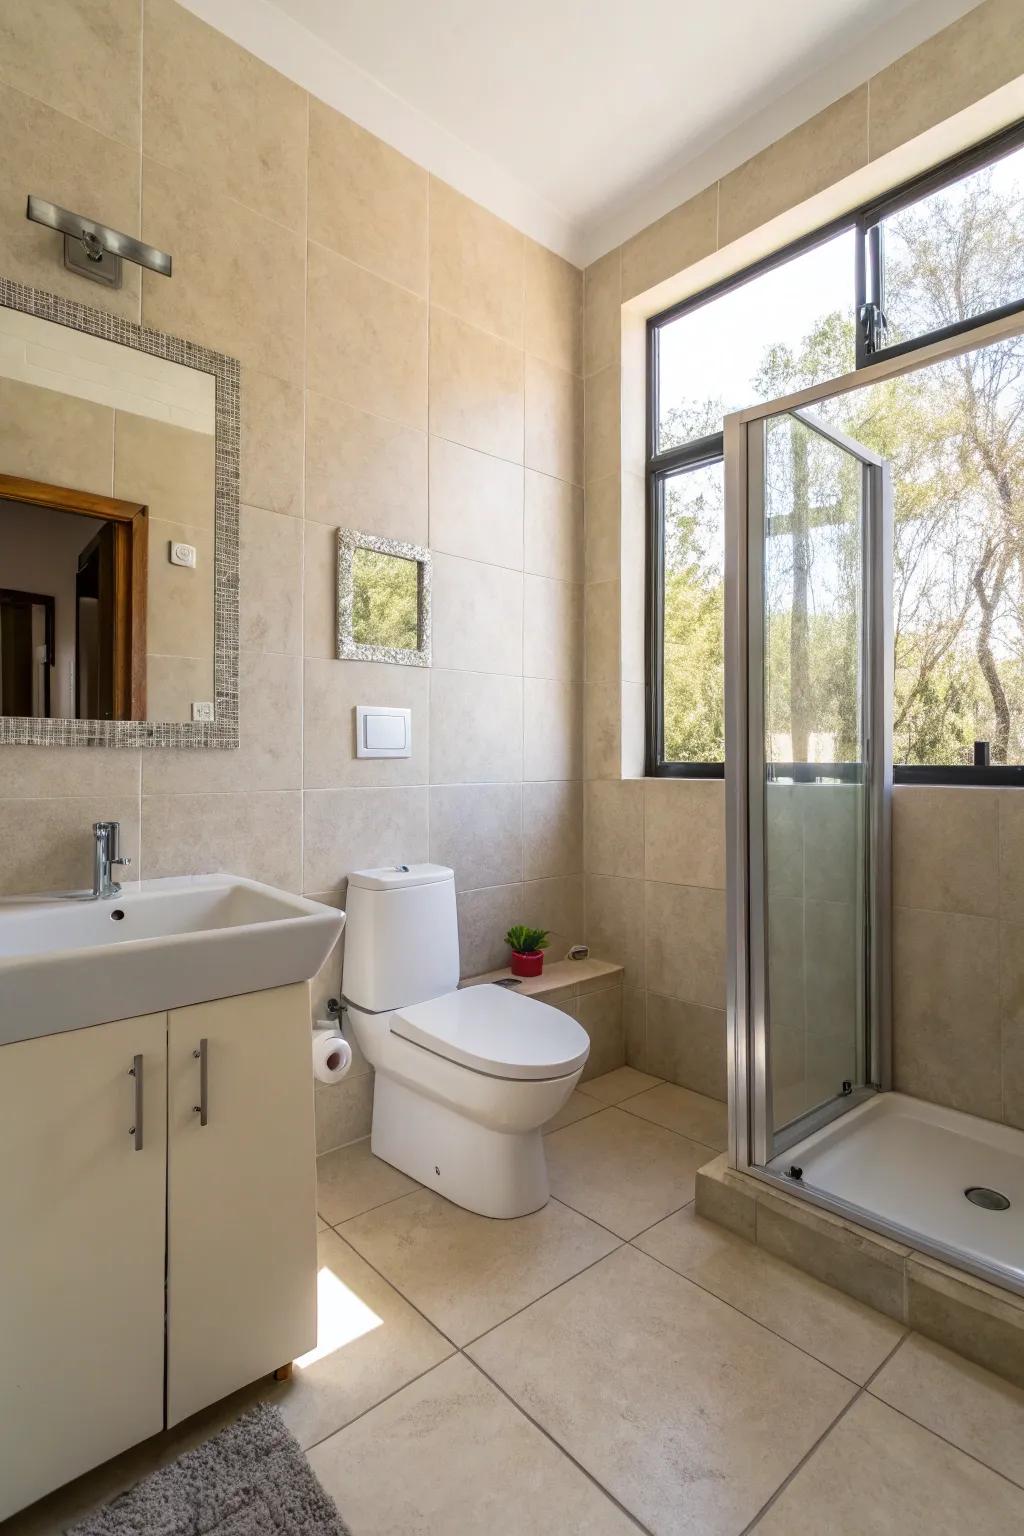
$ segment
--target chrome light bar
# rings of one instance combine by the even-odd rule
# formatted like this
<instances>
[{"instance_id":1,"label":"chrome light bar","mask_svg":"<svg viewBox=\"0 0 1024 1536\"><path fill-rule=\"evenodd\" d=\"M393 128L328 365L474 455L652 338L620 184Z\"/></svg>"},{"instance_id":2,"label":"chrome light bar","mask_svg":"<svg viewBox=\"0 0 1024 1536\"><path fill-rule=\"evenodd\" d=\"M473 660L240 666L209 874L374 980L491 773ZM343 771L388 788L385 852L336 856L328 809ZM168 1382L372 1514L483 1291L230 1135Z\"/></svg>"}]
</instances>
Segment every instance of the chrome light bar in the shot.
<instances>
[{"instance_id":1,"label":"chrome light bar","mask_svg":"<svg viewBox=\"0 0 1024 1536\"><path fill-rule=\"evenodd\" d=\"M27 203L27 218L64 234L64 265L82 276L115 288L121 286L121 262L125 259L165 276L171 276L172 260L170 254L143 243L133 237L30 194Z\"/></svg>"}]
</instances>

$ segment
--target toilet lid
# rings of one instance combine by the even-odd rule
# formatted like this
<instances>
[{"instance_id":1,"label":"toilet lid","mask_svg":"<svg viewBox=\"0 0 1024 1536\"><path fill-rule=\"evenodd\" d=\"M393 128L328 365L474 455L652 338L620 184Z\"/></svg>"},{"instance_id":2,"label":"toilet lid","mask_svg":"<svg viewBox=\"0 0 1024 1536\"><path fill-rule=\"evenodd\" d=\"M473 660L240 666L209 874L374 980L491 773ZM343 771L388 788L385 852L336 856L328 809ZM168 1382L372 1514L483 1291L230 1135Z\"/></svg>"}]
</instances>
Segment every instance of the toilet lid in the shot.
<instances>
[{"instance_id":1,"label":"toilet lid","mask_svg":"<svg viewBox=\"0 0 1024 1536\"><path fill-rule=\"evenodd\" d=\"M508 1079L543 1079L569 1075L586 1062L590 1040L581 1026L568 1015L547 1004L492 984L480 984L445 994L437 998L399 1010L392 1015L391 1031L443 1057L492 1076Z\"/></svg>"}]
</instances>

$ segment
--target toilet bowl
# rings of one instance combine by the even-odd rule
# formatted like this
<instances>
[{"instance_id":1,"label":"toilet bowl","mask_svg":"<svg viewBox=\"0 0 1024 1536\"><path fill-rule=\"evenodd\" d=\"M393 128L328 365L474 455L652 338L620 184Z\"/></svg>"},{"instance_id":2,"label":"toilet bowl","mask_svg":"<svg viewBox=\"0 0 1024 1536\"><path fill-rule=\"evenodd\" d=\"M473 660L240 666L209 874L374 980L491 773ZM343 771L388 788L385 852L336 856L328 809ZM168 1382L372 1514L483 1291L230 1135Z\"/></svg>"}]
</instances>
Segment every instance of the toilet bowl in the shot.
<instances>
[{"instance_id":1,"label":"toilet bowl","mask_svg":"<svg viewBox=\"0 0 1024 1536\"><path fill-rule=\"evenodd\" d=\"M548 1200L548 1182L541 1128L565 1104L580 1076L589 1052L589 1038L576 1020L549 1005L490 983L458 989L458 946L452 871L441 866L420 865L397 869L356 871L349 878L343 988L348 1018L357 1043L375 1072L371 1146L374 1154L463 1207L488 1217L511 1218L539 1209Z\"/></svg>"}]
</instances>

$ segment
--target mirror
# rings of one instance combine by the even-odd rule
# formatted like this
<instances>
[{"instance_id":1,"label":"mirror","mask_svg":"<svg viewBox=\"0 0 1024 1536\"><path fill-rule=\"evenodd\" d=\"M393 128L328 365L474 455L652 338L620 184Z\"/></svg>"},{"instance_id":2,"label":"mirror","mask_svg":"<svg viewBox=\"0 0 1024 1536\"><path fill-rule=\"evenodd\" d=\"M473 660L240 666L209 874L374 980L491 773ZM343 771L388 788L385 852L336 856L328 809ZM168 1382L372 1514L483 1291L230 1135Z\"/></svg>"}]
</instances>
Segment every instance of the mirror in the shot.
<instances>
[{"instance_id":1,"label":"mirror","mask_svg":"<svg viewBox=\"0 0 1024 1536\"><path fill-rule=\"evenodd\" d=\"M237 746L237 585L238 365L233 359L92 310L0 280L0 743Z\"/></svg>"},{"instance_id":2,"label":"mirror","mask_svg":"<svg viewBox=\"0 0 1024 1536\"><path fill-rule=\"evenodd\" d=\"M338 530L338 658L424 665L430 664L430 552L423 547L352 530Z\"/></svg>"}]
</instances>

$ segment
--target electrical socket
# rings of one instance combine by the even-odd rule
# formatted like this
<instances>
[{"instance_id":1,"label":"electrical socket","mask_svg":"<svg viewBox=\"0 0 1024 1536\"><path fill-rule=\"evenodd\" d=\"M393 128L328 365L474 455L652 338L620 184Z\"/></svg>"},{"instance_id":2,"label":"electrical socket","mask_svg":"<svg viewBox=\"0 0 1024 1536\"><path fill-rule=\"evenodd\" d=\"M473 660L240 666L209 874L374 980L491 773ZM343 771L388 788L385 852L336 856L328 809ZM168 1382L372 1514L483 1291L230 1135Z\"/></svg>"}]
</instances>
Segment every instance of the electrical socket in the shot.
<instances>
[{"instance_id":1,"label":"electrical socket","mask_svg":"<svg viewBox=\"0 0 1024 1536\"><path fill-rule=\"evenodd\" d=\"M215 719L215 707L213 702L203 701L193 701L191 707L191 717L193 722L208 723L213 723Z\"/></svg>"}]
</instances>

